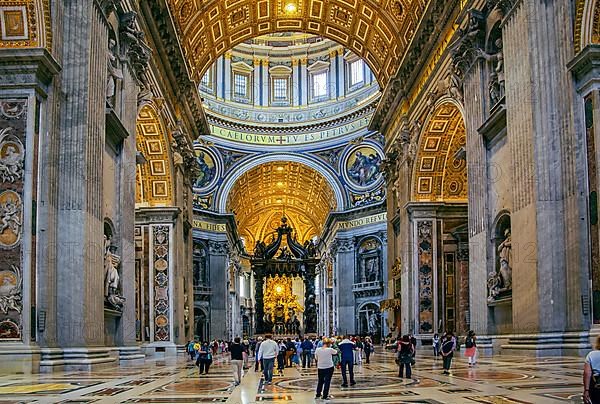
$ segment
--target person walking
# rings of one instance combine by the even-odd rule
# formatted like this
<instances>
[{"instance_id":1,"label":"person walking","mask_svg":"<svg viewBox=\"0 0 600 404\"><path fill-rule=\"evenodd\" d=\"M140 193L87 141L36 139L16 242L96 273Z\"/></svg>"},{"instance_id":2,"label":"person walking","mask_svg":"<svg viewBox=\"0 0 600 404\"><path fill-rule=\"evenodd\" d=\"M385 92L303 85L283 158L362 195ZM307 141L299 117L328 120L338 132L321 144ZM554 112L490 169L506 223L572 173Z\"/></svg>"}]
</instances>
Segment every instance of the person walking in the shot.
<instances>
[{"instance_id":1,"label":"person walking","mask_svg":"<svg viewBox=\"0 0 600 404\"><path fill-rule=\"evenodd\" d=\"M350 385L353 386L356 384L354 377L354 373L353 369L354 363L354 351L356 350L356 346L353 342L346 338L342 340L338 347L341 352L341 366L343 383L342 383L341 387L348 387L347 377L346 373L347 369L350 376Z\"/></svg>"},{"instance_id":2,"label":"person walking","mask_svg":"<svg viewBox=\"0 0 600 404\"><path fill-rule=\"evenodd\" d=\"M454 351L455 349L455 340L452 332L449 332L444 335L443 340L441 346L441 354L443 358L443 365L444 371L443 373L447 375L451 373L449 371L450 369Z\"/></svg>"},{"instance_id":3,"label":"person walking","mask_svg":"<svg viewBox=\"0 0 600 404\"><path fill-rule=\"evenodd\" d=\"M264 368L263 367L263 362L258 357L258 353L263 340L263 338L259 336L255 346L255 372L258 372L260 365L260 371L262 372Z\"/></svg>"},{"instance_id":4,"label":"person walking","mask_svg":"<svg viewBox=\"0 0 600 404\"><path fill-rule=\"evenodd\" d=\"M438 334L436 332L433 337L432 346L433 344L433 352L434 358L437 358L439 356L440 352L439 353L440 345L440 339Z\"/></svg>"},{"instance_id":5,"label":"person walking","mask_svg":"<svg viewBox=\"0 0 600 404\"><path fill-rule=\"evenodd\" d=\"M279 377L284 375L285 362L287 347L285 343L281 340L280 339L278 343L279 351L277 357L277 367Z\"/></svg>"},{"instance_id":6,"label":"person walking","mask_svg":"<svg viewBox=\"0 0 600 404\"><path fill-rule=\"evenodd\" d=\"M195 352L194 347L195 341L191 340L190 340L187 345L186 347L189 357L190 355L190 360L192 360L192 362L195 358Z\"/></svg>"},{"instance_id":7,"label":"person walking","mask_svg":"<svg viewBox=\"0 0 600 404\"><path fill-rule=\"evenodd\" d=\"M207 342L204 342L200 348L197 355L196 364L199 368L199 373L200 375L209 373L209 369L212 362L212 351L209 346Z\"/></svg>"},{"instance_id":8,"label":"person walking","mask_svg":"<svg viewBox=\"0 0 600 404\"><path fill-rule=\"evenodd\" d=\"M243 356L245 348L240 342L240 337L235 337L233 343L229 346L229 350L231 357L231 361L232 369L234 377L234 382L236 386L241 383L242 373L242 369L244 361L244 356Z\"/></svg>"},{"instance_id":9,"label":"person walking","mask_svg":"<svg viewBox=\"0 0 600 404\"><path fill-rule=\"evenodd\" d=\"M583 378L584 391L583 394L583 400L585 404L593 404L600 403L600 335L596 339L594 346L594 350L588 353L585 359Z\"/></svg>"},{"instance_id":10,"label":"person walking","mask_svg":"<svg viewBox=\"0 0 600 404\"><path fill-rule=\"evenodd\" d=\"M374 351L374 346L371 341L370 338L366 338L365 341L364 346L364 350L365 354L366 364L369 364L370 362L370 356Z\"/></svg>"},{"instance_id":11,"label":"person walking","mask_svg":"<svg viewBox=\"0 0 600 404\"><path fill-rule=\"evenodd\" d=\"M397 349L397 356L399 368L399 378L403 378L404 374L404 368L406 368L406 376L409 380L412 376L412 372L411 365L413 360L414 348L408 335L404 335L398 344Z\"/></svg>"},{"instance_id":12,"label":"person walking","mask_svg":"<svg viewBox=\"0 0 600 404\"><path fill-rule=\"evenodd\" d=\"M364 348L364 344L362 341L361 337L357 337L355 343L356 347L355 356L355 363L358 365L362 365L362 355Z\"/></svg>"},{"instance_id":13,"label":"person walking","mask_svg":"<svg viewBox=\"0 0 600 404\"><path fill-rule=\"evenodd\" d=\"M286 352L285 364L286 362L286 367L292 367L292 358L296 351L295 345L293 341L288 336L286 344L287 349Z\"/></svg>"},{"instance_id":14,"label":"person walking","mask_svg":"<svg viewBox=\"0 0 600 404\"><path fill-rule=\"evenodd\" d=\"M305 336L300 346L301 350L302 363L302 367L303 369L307 367L308 366L309 369L311 366L311 352L313 349L313 345L311 341L309 340L307 336Z\"/></svg>"},{"instance_id":15,"label":"person walking","mask_svg":"<svg viewBox=\"0 0 600 404\"><path fill-rule=\"evenodd\" d=\"M329 395L330 384L334 372L335 366L333 360L334 356L337 356L337 350L331 348L329 340L325 340L323 346L315 349L315 356L318 374L318 381L315 398L318 399L322 397L322 399L327 400L333 398L333 397Z\"/></svg>"},{"instance_id":16,"label":"person walking","mask_svg":"<svg viewBox=\"0 0 600 404\"><path fill-rule=\"evenodd\" d=\"M465 342L465 356L467 356L468 360L469 367L474 366L476 363L477 350L476 339L474 331L470 330L467 335Z\"/></svg>"},{"instance_id":17,"label":"person walking","mask_svg":"<svg viewBox=\"0 0 600 404\"><path fill-rule=\"evenodd\" d=\"M272 335L267 334L264 341L261 344L258 353L258 359L263 361L263 371L264 379L266 384L272 384L274 362L279 350L279 348L276 342L272 340Z\"/></svg>"}]
</instances>

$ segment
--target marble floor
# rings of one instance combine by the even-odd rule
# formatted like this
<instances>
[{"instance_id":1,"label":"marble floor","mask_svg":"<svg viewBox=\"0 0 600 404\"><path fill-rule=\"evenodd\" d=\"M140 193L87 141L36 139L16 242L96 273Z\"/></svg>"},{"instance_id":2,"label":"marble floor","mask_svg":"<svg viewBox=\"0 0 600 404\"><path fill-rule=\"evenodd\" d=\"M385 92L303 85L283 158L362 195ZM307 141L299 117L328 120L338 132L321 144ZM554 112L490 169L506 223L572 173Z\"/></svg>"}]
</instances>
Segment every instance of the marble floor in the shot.
<instances>
[{"instance_id":1,"label":"marble floor","mask_svg":"<svg viewBox=\"0 0 600 404\"><path fill-rule=\"evenodd\" d=\"M81 372L26 375L0 375L0 404L16 403L245 403L276 402L289 404L323 402L314 398L314 388L316 384L316 369L287 368L283 377L275 377L271 386L263 384L260 373L250 370L245 374L241 385L235 387L226 358L217 358L208 375L198 377L198 369L181 357L175 361L147 361L145 365L134 367L117 367L89 373ZM340 388L341 376L337 370L332 383L332 404L353 403L498 403L581 403L581 388L582 359L563 357L537 359L533 358L500 356L480 359L476 367L469 368L464 357L457 356L450 376L442 375L441 361L419 353L412 380L399 379L392 354L376 352L371 363L355 367L357 385L351 388Z\"/></svg>"}]
</instances>

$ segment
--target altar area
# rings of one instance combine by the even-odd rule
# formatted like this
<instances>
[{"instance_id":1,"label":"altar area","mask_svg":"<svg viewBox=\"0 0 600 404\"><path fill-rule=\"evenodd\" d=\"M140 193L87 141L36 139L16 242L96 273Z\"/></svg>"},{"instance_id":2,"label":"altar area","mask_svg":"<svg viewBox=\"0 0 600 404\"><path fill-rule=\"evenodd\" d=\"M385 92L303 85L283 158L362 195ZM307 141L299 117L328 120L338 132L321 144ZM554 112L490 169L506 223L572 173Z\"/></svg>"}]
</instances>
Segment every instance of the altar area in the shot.
<instances>
[{"instance_id":1,"label":"altar area","mask_svg":"<svg viewBox=\"0 0 600 404\"><path fill-rule=\"evenodd\" d=\"M271 329L275 335L296 336L303 328L303 318L304 308L301 302L304 295L304 286L302 278L298 276L294 277L284 275L282 276L277 275L274 277L268 278L264 286L264 321L266 330Z\"/></svg>"},{"instance_id":2,"label":"altar area","mask_svg":"<svg viewBox=\"0 0 600 404\"><path fill-rule=\"evenodd\" d=\"M250 260L255 282L255 316L256 334L271 334L294 337L305 334L317 334L317 312L315 287L316 271L316 266L319 261L314 244L310 240L301 245L296 239L293 228L288 225L285 215L281 220L281 224L273 235L268 245L260 240L256 245L252 259Z\"/></svg>"}]
</instances>

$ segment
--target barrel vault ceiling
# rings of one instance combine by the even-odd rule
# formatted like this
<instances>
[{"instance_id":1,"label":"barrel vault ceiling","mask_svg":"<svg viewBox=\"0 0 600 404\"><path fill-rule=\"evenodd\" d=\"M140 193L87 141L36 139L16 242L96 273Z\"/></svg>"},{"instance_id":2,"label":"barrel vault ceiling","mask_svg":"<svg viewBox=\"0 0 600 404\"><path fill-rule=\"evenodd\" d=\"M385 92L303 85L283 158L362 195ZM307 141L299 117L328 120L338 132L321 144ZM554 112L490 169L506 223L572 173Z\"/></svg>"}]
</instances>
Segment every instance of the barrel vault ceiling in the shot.
<instances>
[{"instance_id":1,"label":"barrel vault ceiling","mask_svg":"<svg viewBox=\"0 0 600 404\"><path fill-rule=\"evenodd\" d=\"M216 59L237 44L261 35L277 32L302 32L319 35L337 42L364 58L383 88L397 70L403 55L414 34L429 0L167 0L180 37L181 42L192 71L192 78L197 81Z\"/></svg>"}]
</instances>

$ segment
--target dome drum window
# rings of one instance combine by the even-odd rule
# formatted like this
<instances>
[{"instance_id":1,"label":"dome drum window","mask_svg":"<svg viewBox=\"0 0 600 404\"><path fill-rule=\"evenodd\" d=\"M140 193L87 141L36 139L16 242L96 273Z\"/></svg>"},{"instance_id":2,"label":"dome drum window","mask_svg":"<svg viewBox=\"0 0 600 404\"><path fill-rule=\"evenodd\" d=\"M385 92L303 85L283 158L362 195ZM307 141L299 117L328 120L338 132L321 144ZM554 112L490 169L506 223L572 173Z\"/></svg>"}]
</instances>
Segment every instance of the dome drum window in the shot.
<instances>
[{"instance_id":1,"label":"dome drum window","mask_svg":"<svg viewBox=\"0 0 600 404\"><path fill-rule=\"evenodd\" d=\"M324 101L330 99L330 92L328 79L329 75L330 63L322 61L318 61L307 67L309 74L309 103L314 103Z\"/></svg>"},{"instance_id":2,"label":"dome drum window","mask_svg":"<svg viewBox=\"0 0 600 404\"><path fill-rule=\"evenodd\" d=\"M253 68L244 62L231 63L232 73L231 77L232 83L232 99L237 102L244 103L252 103L252 76Z\"/></svg>"},{"instance_id":3,"label":"dome drum window","mask_svg":"<svg viewBox=\"0 0 600 404\"><path fill-rule=\"evenodd\" d=\"M291 105L292 96L291 91L292 68L282 65L272 67L269 71L271 80L270 91L270 103L274 106L287 106Z\"/></svg>"}]
</instances>

